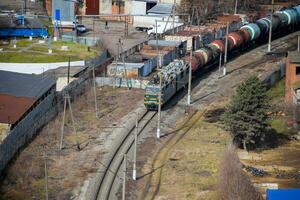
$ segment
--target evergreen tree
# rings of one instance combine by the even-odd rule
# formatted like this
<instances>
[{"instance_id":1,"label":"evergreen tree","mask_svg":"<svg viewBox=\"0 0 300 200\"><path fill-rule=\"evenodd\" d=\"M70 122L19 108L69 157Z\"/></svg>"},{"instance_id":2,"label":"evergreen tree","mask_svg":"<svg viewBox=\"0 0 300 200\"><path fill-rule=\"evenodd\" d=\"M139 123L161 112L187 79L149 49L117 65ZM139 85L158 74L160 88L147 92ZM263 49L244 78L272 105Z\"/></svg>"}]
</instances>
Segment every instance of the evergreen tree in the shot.
<instances>
[{"instance_id":1,"label":"evergreen tree","mask_svg":"<svg viewBox=\"0 0 300 200\"><path fill-rule=\"evenodd\" d=\"M238 145L243 144L244 149L247 150L247 145L250 144L254 145L264 140L264 138L267 126L267 116L266 114L269 107L268 102L268 98L266 93L266 89L264 86L256 76L251 76L237 88L236 93L231 99L228 108L223 117L225 126L230 132L232 136L234 142Z\"/></svg>"}]
</instances>

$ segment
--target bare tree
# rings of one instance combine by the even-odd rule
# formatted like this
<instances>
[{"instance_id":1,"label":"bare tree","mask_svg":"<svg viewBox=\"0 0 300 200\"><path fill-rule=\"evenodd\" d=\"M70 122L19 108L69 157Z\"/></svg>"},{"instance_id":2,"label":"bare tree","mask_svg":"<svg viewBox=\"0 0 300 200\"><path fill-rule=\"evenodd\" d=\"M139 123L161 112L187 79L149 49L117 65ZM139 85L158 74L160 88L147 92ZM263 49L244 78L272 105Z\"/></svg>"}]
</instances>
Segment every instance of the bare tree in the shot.
<instances>
[{"instance_id":1,"label":"bare tree","mask_svg":"<svg viewBox=\"0 0 300 200\"><path fill-rule=\"evenodd\" d=\"M225 151L221 162L220 177L220 181L219 186L221 198L223 200L262 200L262 196L254 187L251 182L249 177L245 173L242 168L236 149L232 144Z\"/></svg>"}]
</instances>

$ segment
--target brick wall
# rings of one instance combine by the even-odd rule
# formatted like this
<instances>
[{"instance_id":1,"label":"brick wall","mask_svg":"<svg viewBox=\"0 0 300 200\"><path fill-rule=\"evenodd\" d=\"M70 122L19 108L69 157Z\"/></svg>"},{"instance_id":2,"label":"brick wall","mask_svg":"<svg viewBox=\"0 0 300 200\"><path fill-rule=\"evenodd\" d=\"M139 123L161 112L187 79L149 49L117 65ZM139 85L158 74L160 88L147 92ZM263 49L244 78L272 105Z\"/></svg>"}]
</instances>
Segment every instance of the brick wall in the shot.
<instances>
[{"instance_id":1,"label":"brick wall","mask_svg":"<svg viewBox=\"0 0 300 200\"><path fill-rule=\"evenodd\" d=\"M288 104L292 105L293 101L293 95L294 93L293 88L295 84L296 83L300 81L300 71L297 75L296 72L297 65L299 67L300 67L300 63L291 63L291 59L290 54L287 59L286 68L286 81L285 100Z\"/></svg>"},{"instance_id":2,"label":"brick wall","mask_svg":"<svg viewBox=\"0 0 300 200\"><path fill-rule=\"evenodd\" d=\"M46 0L45 3L45 9L48 16L51 16L52 14L52 0Z\"/></svg>"}]
</instances>

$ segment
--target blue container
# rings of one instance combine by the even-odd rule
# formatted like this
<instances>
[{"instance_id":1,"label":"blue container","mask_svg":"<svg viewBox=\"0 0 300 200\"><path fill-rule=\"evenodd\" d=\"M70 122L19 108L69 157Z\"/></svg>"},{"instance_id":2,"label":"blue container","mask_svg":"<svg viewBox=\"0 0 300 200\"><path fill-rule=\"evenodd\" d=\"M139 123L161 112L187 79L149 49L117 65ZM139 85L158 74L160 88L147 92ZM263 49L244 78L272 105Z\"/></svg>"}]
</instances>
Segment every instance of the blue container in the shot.
<instances>
[{"instance_id":1,"label":"blue container","mask_svg":"<svg viewBox=\"0 0 300 200\"><path fill-rule=\"evenodd\" d=\"M28 36L37 37L46 37L48 36L48 32L47 29L41 28L34 29L26 28L3 28L1 29L0 30L0 37L30 37Z\"/></svg>"},{"instance_id":2,"label":"blue container","mask_svg":"<svg viewBox=\"0 0 300 200\"><path fill-rule=\"evenodd\" d=\"M254 23L249 23L251 24L246 25L240 28L243 29L244 29L249 32L250 36L251 36L251 40L255 40L256 39L261 35L261 31L258 25Z\"/></svg>"},{"instance_id":3,"label":"blue container","mask_svg":"<svg viewBox=\"0 0 300 200\"><path fill-rule=\"evenodd\" d=\"M288 26L288 16L280 12L276 12L273 17L273 19L278 19L279 21L279 23L278 28L279 26L282 27ZM270 21L270 16L268 18ZM275 23L273 20L273 24Z\"/></svg>"},{"instance_id":4,"label":"blue container","mask_svg":"<svg viewBox=\"0 0 300 200\"><path fill-rule=\"evenodd\" d=\"M268 189L266 193L267 197L266 199L269 200L298 200L300 197L300 190L298 189Z\"/></svg>"},{"instance_id":5,"label":"blue container","mask_svg":"<svg viewBox=\"0 0 300 200\"><path fill-rule=\"evenodd\" d=\"M298 14L296 10L292 9L285 9L287 10L279 11L282 13L287 16L288 20L288 25L296 24L298 21Z\"/></svg>"},{"instance_id":6,"label":"blue container","mask_svg":"<svg viewBox=\"0 0 300 200\"><path fill-rule=\"evenodd\" d=\"M299 23L300 21L300 5L293 7L295 11L296 11L298 16L298 20L297 23Z\"/></svg>"},{"instance_id":7,"label":"blue container","mask_svg":"<svg viewBox=\"0 0 300 200\"><path fill-rule=\"evenodd\" d=\"M256 21L257 26L258 25L261 30L262 34L265 34L269 31L270 27L270 21L265 18L263 18Z\"/></svg>"}]
</instances>

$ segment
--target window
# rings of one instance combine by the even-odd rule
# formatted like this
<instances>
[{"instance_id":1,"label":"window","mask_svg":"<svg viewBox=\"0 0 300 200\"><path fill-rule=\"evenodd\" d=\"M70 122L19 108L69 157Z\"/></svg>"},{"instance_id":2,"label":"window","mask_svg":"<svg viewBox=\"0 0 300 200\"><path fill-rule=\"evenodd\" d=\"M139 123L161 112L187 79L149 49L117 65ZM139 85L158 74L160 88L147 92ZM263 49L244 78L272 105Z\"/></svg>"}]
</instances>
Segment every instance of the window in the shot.
<instances>
[{"instance_id":1,"label":"window","mask_svg":"<svg viewBox=\"0 0 300 200\"><path fill-rule=\"evenodd\" d=\"M297 66L296 69L296 75L300 75L300 66Z\"/></svg>"},{"instance_id":2,"label":"window","mask_svg":"<svg viewBox=\"0 0 300 200\"><path fill-rule=\"evenodd\" d=\"M181 80L184 76L184 74L183 70L180 74L180 75Z\"/></svg>"}]
</instances>

